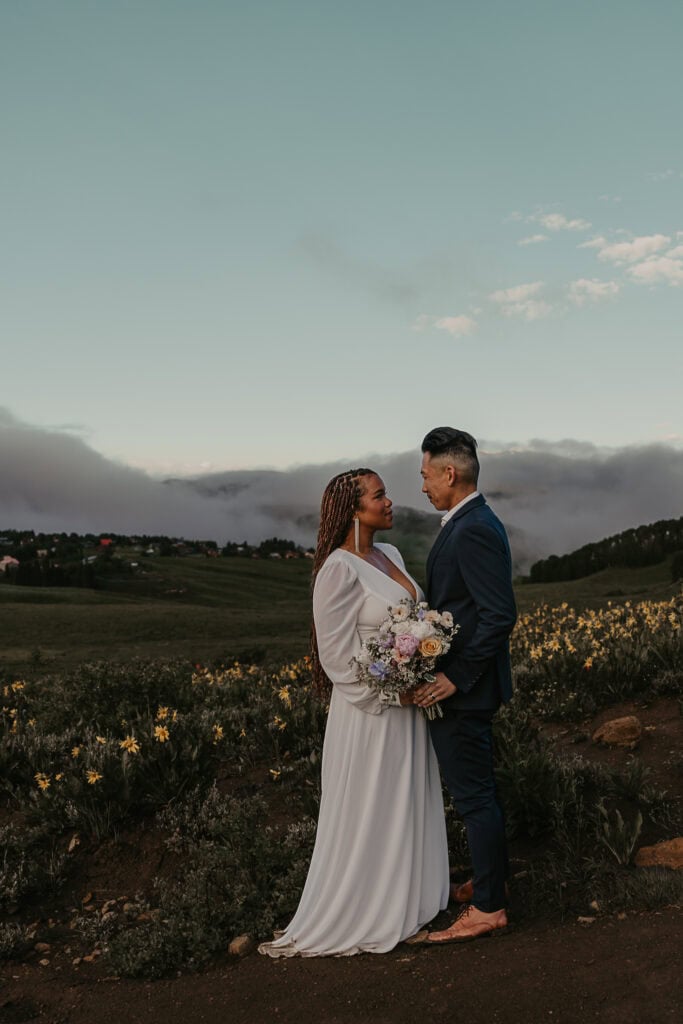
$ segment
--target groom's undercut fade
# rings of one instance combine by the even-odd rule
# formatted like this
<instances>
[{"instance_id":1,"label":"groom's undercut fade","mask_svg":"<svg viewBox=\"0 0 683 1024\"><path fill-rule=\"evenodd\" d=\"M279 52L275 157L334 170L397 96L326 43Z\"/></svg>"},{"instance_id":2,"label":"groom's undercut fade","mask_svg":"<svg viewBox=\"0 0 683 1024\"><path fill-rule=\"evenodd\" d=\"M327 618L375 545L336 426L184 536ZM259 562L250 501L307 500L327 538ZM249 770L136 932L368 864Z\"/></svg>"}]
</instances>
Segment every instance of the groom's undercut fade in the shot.
<instances>
[{"instance_id":1,"label":"groom's undercut fade","mask_svg":"<svg viewBox=\"0 0 683 1024\"><path fill-rule=\"evenodd\" d=\"M438 427L430 431L423 440L421 448L423 453L429 453L432 458L439 457L451 460L467 481L476 486L480 470L477 454L477 443L475 438L466 431L450 427Z\"/></svg>"}]
</instances>

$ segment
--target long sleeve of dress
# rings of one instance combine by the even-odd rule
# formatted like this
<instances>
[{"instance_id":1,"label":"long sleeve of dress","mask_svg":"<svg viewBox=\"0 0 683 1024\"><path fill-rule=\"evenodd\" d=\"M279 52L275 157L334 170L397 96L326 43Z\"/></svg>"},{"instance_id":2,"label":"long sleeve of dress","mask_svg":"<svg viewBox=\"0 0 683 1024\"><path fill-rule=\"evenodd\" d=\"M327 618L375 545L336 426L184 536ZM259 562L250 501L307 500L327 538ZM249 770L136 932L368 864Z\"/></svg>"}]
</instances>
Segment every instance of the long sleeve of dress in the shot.
<instances>
[{"instance_id":1,"label":"long sleeve of dress","mask_svg":"<svg viewBox=\"0 0 683 1024\"><path fill-rule=\"evenodd\" d=\"M328 559L321 568L316 578L313 595L313 611L320 661L325 672L335 687L347 701L366 713L381 714L387 707L379 699L375 690L357 682L357 668L349 662L360 653L361 642L358 630L358 615L365 598L363 587L353 570L344 560Z\"/></svg>"}]
</instances>

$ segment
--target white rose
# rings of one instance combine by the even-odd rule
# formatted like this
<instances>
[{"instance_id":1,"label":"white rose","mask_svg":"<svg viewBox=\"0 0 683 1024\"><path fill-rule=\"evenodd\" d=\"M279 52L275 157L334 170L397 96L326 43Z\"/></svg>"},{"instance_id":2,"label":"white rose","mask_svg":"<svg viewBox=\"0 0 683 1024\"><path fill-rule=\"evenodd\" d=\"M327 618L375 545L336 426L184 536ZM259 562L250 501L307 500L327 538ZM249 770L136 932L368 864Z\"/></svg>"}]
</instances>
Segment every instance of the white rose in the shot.
<instances>
[{"instance_id":1,"label":"white rose","mask_svg":"<svg viewBox=\"0 0 683 1024\"><path fill-rule=\"evenodd\" d=\"M425 619L417 622L413 624L412 632L414 636L421 640L435 633L432 623Z\"/></svg>"},{"instance_id":2,"label":"white rose","mask_svg":"<svg viewBox=\"0 0 683 1024\"><path fill-rule=\"evenodd\" d=\"M402 604L401 605L390 607L389 610L392 617L397 621L405 620L410 614L409 608L406 605Z\"/></svg>"},{"instance_id":3,"label":"white rose","mask_svg":"<svg viewBox=\"0 0 683 1024\"><path fill-rule=\"evenodd\" d=\"M410 622L400 621L393 624L390 631L396 635L406 634L412 632L412 627Z\"/></svg>"},{"instance_id":4,"label":"white rose","mask_svg":"<svg viewBox=\"0 0 683 1024\"><path fill-rule=\"evenodd\" d=\"M444 611L440 617L441 623L447 628L451 628L453 625L453 618L452 614L448 611Z\"/></svg>"}]
</instances>

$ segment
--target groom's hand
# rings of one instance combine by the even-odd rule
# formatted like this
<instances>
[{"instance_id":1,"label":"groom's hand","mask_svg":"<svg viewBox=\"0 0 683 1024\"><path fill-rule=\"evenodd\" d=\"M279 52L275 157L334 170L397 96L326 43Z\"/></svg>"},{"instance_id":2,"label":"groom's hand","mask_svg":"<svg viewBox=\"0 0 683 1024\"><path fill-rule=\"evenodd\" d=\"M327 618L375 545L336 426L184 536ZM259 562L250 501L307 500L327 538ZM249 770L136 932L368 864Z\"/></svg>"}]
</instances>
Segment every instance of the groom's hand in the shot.
<instances>
[{"instance_id":1,"label":"groom's hand","mask_svg":"<svg viewBox=\"0 0 683 1024\"><path fill-rule=\"evenodd\" d=\"M428 707L432 706L438 702L446 699L457 692L457 688L447 677L443 672L437 672L434 682L421 685L415 692L414 703L421 707Z\"/></svg>"}]
</instances>

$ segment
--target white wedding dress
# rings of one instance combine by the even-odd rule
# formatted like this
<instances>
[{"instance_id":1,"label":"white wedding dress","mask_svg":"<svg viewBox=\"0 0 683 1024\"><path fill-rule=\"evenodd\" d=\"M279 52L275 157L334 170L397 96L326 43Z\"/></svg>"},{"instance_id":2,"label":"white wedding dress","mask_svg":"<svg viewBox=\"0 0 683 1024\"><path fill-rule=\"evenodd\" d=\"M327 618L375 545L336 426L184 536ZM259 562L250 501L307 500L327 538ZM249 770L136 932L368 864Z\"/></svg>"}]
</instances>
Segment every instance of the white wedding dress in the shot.
<instances>
[{"instance_id":1,"label":"white wedding dress","mask_svg":"<svg viewBox=\"0 0 683 1024\"><path fill-rule=\"evenodd\" d=\"M322 758L322 792L316 840L308 875L296 914L285 931L258 949L271 957L340 955L386 952L416 932L447 905L449 885L448 854L439 770L423 715L415 706L399 707L381 703L375 691L356 682L356 669L348 663L360 650L362 640L376 631L391 606L410 595L402 585L352 552L336 548L321 567L314 586L313 607L321 664L333 684ZM377 545L412 581L420 601L423 594L408 575L399 551L390 544Z\"/></svg>"}]
</instances>

